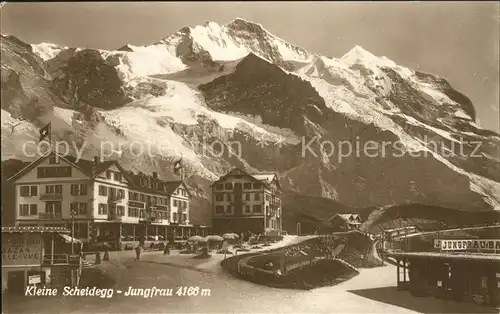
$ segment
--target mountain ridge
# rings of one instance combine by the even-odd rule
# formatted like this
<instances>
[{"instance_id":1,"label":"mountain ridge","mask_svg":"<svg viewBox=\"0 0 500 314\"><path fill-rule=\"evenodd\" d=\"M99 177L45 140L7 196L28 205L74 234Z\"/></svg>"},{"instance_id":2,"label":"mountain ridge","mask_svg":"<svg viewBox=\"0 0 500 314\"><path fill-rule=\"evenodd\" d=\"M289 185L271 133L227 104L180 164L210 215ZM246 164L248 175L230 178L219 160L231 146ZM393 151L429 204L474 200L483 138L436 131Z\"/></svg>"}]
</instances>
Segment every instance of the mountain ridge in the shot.
<instances>
[{"instance_id":1,"label":"mountain ridge","mask_svg":"<svg viewBox=\"0 0 500 314\"><path fill-rule=\"evenodd\" d=\"M153 170L169 175L170 162L183 155L189 176L212 181L234 166L259 171L279 170L287 190L314 197L331 199L352 207L376 207L413 202L469 210L500 209L500 135L476 126L473 103L442 78L403 67L384 57L377 57L357 45L339 59L320 56L293 45L271 34L262 25L239 19L222 26L212 22L178 31L151 45L139 47L127 44L115 51L73 48L50 44L31 45L2 36L2 88L2 116L2 160L21 157L19 145L4 142L21 142L36 136L36 128L48 121L53 121L54 138L84 144L89 156L99 152L103 141L111 143L109 151L124 151L122 155L110 154L110 158L118 158L135 169L147 172ZM386 149L387 156L341 156L340 152L321 151L324 143L365 145L371 141L378 143L399 143L402 149L392 146ZM133 157L132 142L148 143L156 154ZM479 157L445 154L459 143L468 156L475 152ZM304 143L311 142L310 151L304 156ZM38 106L43 114L29 113ZM474 141L481 142L481 147L476 151ZM427 156L410 156L417 151ZM393 156L401 151L402 157Z\"/></svg>"}]
</instances>

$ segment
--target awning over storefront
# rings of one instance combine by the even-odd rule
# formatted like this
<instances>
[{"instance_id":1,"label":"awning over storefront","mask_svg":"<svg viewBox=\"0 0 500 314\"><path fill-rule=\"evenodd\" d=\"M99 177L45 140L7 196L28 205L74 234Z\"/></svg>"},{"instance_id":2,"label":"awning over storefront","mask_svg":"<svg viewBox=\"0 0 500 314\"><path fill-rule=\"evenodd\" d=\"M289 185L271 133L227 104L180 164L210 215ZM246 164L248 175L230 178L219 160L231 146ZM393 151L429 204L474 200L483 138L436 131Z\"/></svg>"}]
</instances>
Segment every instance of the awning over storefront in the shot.
<instances>
[{"instance_id":1,"label":"awning over storefront","mask_svg":"<svg viewBox=\"0 0 500 314\"><path fill-rule=\"evenodd\" d=\"M64 239L65 243L81 243L82 241L65 234L58 234Z\"/></svg>"}]
</instances>

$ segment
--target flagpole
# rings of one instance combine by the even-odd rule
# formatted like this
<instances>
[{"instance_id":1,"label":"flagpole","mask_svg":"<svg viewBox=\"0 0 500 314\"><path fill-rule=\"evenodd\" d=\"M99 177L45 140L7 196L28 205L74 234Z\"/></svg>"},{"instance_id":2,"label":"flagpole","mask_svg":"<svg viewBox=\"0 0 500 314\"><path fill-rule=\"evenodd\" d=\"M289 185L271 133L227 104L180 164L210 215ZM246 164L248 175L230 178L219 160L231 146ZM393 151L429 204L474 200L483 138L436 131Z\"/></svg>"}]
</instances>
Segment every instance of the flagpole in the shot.
<instances>
[{"instance_id":1,"label":"flagpole","mask_svg":"<svg viewBox=\"0 0 500 314\"><path fill-rule=\"evenodd\" d=\"M184 179L184 174L183 159L183 155L181 152L181 158L179 162L180 162L180 176L182 182Z\"/></svg>"}]
</instances>

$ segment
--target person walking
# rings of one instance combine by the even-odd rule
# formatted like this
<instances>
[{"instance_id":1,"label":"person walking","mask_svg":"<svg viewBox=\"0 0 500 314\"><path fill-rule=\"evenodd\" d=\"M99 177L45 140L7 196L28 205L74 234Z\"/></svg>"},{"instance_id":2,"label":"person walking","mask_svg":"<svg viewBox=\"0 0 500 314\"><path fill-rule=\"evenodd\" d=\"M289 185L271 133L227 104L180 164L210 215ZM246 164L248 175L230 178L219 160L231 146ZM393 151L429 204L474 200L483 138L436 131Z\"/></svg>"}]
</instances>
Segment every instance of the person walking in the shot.
<instances>
[{"instance_id":1,"label":"person walking","mask_svg":"<svg viewBox=\"0 0 500 314\"><path fill-rule=\"evenodd\" d=\"M168 242L167 242L164 248L164 250L163 254L166 255L170 255L169 245Z\"/></svg>"},{"instance_id":2,"label":"person walking","mask_svg":"<svg viewBox=\"0 0 500 314\"><path fill-rule=\"evenodd\" d=\"M135 250L136 252L136 260L140 260L140 254L141 256L142 249L141 245L138 245Z\"/></svg>"}]
</instances>

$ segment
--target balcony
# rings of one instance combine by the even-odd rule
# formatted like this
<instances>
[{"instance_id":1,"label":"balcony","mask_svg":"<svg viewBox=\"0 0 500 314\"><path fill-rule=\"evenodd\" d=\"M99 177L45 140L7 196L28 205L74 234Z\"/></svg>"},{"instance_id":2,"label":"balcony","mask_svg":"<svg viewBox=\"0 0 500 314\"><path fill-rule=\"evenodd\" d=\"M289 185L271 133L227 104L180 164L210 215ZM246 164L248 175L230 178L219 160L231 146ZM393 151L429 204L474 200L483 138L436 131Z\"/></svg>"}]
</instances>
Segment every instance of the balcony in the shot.
<instances>
[{"instance_id":1,"label":"balcony","mask_svg":"<svg viewBox=\"0 0 500 314\"><path fill-rule=\"evenodd\" d=\"M122 221L124 216L124 215L114 213L110 213L108 216L108 220L111 221Z\"/></svg>"},{"instance_id":2,"label":"balcony","mask_svg":"<svg viewBox=\"0 0 500 314\"><path fill-rule=\"evenodd\" d=\"M43 201L59 201L63 199L62 194L53 194L45 193L40 195L40 200Z\"/></svg>"},{"instance_id":3,"label":"balcony","mask_svg":"<svg viewBox=\"0 0 500 314\"><path fill-rule=\"evenodd\" d=\"M166 218L162 218L150 217L149 220L152 223L150 224L161 225L167 225L168 223L168 219Z\"/></svg>"},{"instance_id":4,"label":"balcony","mask_svg":"<svg viewBox=\"0 0 500 314\"><path fill-rule=\"evenodd\" d=\"M46 219L51 220L58 219L62 219L62 213L39 213L38 217L40 218L38 219Z\"/></svg>"}]
</instances>

